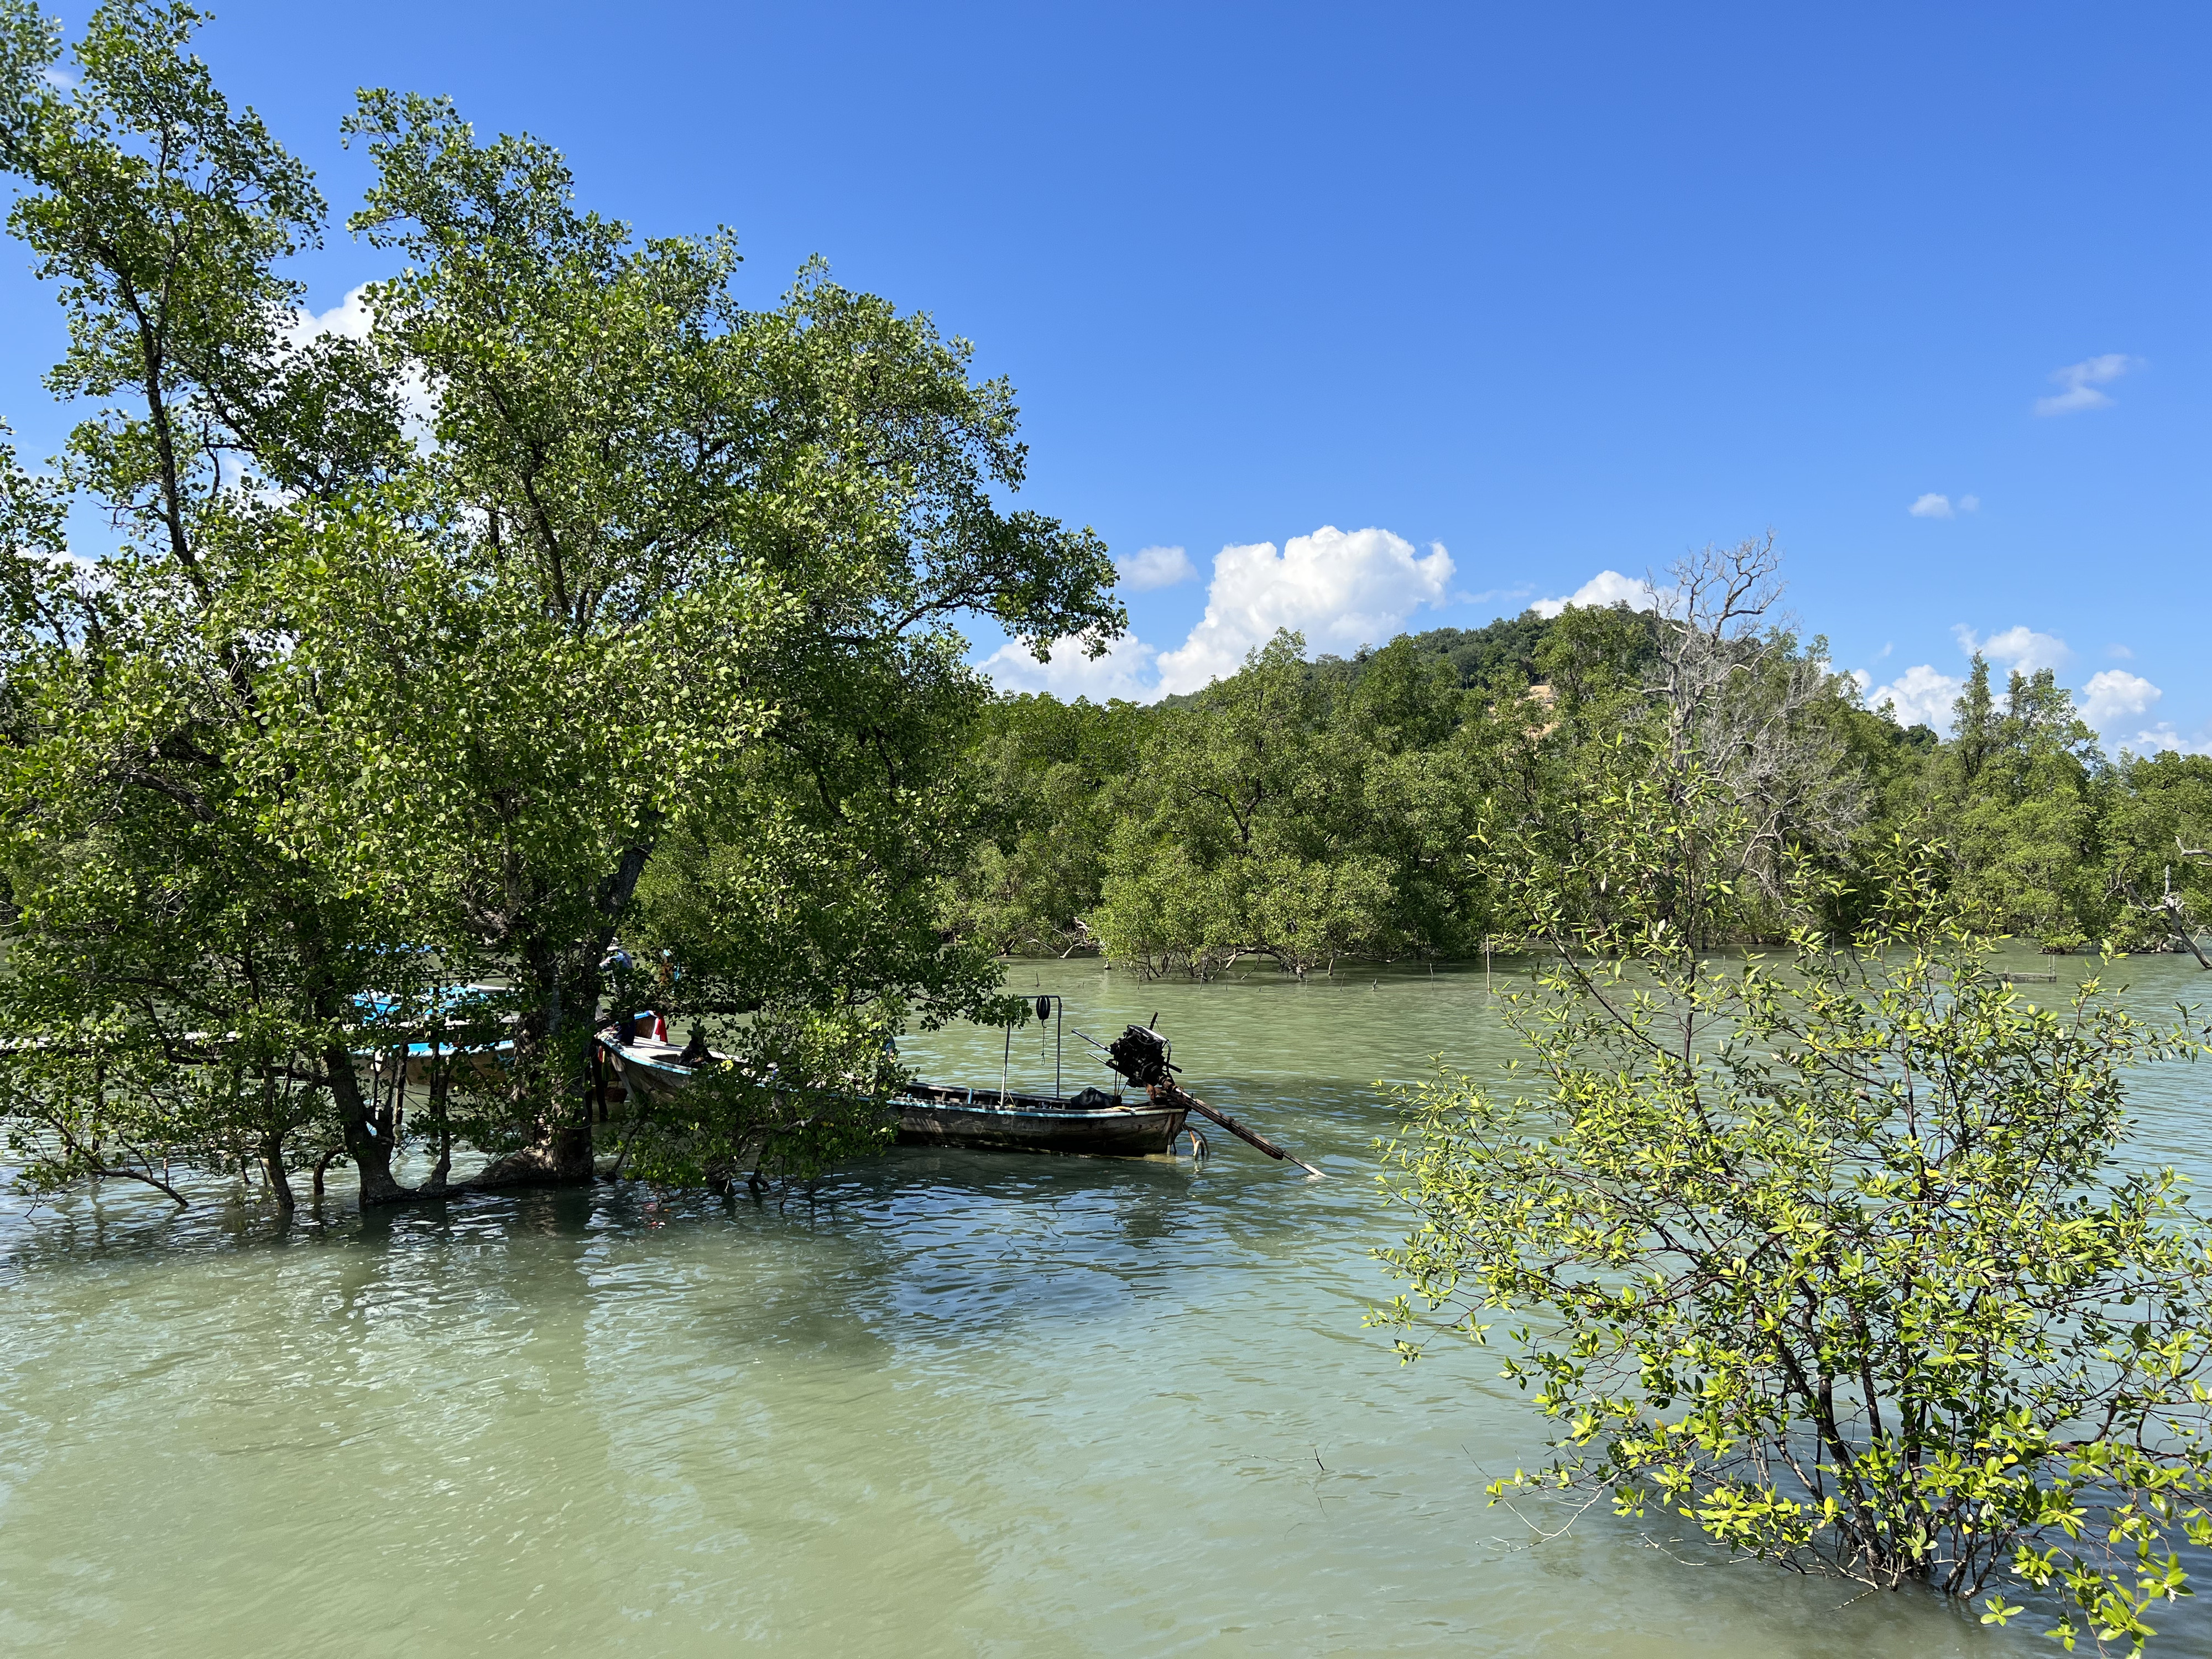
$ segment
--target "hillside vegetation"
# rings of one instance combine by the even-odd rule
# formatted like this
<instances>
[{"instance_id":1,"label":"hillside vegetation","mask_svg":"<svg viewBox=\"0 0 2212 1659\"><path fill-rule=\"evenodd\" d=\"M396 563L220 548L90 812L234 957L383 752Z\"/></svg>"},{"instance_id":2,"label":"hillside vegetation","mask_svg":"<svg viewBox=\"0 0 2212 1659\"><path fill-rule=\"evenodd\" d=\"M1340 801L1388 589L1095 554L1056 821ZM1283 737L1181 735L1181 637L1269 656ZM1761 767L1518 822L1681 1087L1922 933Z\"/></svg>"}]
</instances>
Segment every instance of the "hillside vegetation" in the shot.
<instances>
[{"instance_id":1,"label":"hillside vegetation","mask_svg":"<svg viewBox=\"0 0 2212 1659\"><path fill-rule=\"evenodd\" d=\"M1231 678L1153 706L1006 696L990 705L967 752L968 784L982 803L988 833L941 902L947 930L1012 954L1097 951L1148 971L1210 975L1253 957L1302 975L1344 963L1468 957L1528 931L1500 880L1504 860L1559 859L1588 834L1601 780L1622 750L1683 719L1686 696L1714 707L1711 759L1752 826L1733 855L1747 899L1730 943L1778 937L1788 923L1778 885L1784 869L1809 863L1830 874L1829 925L1850 927L1875 853L1898 842L1938 843L1950 893L1988 933L2027 939L2046 951L2184 948L2212 892L2212 870L2190 853L2212 843L2212 757L2107 755L2047 669L1997 685L1978 656L1946 733L1869 710L1814 640L1770 623L1777 564L1770 543L1709 553L1679 573L1701 616L1595 607L1402 635L1377 650L1307 662L1297 635L1280 634Z\"/></svg>"}]
</instances>

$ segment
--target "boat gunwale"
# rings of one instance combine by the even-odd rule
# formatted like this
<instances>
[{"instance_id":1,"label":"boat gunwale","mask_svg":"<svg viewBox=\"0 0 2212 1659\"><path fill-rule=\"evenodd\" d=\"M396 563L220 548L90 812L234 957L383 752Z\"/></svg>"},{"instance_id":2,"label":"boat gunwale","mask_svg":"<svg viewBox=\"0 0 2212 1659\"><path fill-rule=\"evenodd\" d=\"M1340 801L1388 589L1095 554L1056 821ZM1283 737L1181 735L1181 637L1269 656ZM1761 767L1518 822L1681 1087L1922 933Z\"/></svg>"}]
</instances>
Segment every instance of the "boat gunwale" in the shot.
<instances>
[{"instance_id":1,"label":"boat gunwale","mask_svg":"<svg viewBox=\"0 0 2212 1659\"><path fill-rule=\"evenodd\" d=\"M1079 1108L1043 1104L1053 1097L1004 1091L986 1091L957 1085L916 1084L885 1097L885 1104L981 1114L995 1118L1031 1118L1055 1123L1116 1122L1185 1113L1186 1108L1149 1101L1099 1108ZM626 1065L635 1064L673 1079L690 1079L699 1068L637 1051L640 1045L627 1044L603 1033L599 1039L604 1048ZM1018 1104L1014 1102L1036 1102L1035 1105Z\"/></svg>"}]
</instances>

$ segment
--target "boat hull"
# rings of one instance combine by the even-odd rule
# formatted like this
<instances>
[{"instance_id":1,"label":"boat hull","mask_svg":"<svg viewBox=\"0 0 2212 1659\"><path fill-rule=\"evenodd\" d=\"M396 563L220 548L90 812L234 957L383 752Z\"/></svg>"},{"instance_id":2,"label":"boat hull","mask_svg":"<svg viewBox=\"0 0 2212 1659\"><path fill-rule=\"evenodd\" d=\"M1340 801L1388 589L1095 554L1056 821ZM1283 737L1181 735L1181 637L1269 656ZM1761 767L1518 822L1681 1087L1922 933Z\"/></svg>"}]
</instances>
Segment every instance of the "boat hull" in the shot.
<instances>
[{"instance_id":1,"label":"boat hull","mask_svg":"<svg viewBox=\"0 0 2212 1659\"><path fill-rule=\"evenodd\" d=\"M1070 1155L1139 1157L1166 1154L1184 1127L1188 1108L1146 1100L1080 1109L1048 1097L918 1085L890 1103L897 1115L897 1140L900 1145ZM601 1038L632 1099L671 1101L690 1083L691 1073L670 1044L621 1042Z\"/></svg>"},{"instance_id":2,"label":"boat hull","mask_svg":"<svg viewBox=\"0 0 2212 1659\"><path fill-rule=\"evenodd\" d=\"M1184 1127L1185 1108L1151 1103L1076 1110L1036 1097L1008 1097L1003 1105L997 1092L921 1088L899 1101L898 1142L902 1145L1079 1155L1140 1157L1165 1154Z\"/></svg>"},{"instance_id":3,"label":"boat hull","mask_svg":"<svg viewBox=\"0 0 2212 1659\"><path fill-rule=\"evenodd\" d=\"M693 1071L677 1058L680 1051L670 1044L649 1042L623 1044L602 1038L614 1075L609 1081L619 1081L622 1097L648 1103L671 1103L689 1085Z\"/></svg>"}]
</instances>

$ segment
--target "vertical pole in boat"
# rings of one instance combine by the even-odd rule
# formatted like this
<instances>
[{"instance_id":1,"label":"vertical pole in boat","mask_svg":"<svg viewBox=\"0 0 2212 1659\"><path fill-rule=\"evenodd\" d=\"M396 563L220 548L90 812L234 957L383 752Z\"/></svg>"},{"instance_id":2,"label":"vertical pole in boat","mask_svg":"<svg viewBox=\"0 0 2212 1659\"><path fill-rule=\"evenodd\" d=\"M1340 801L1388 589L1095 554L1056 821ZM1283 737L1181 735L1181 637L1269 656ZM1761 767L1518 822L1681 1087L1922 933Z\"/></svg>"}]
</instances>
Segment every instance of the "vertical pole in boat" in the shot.
<instances>
[{"instance_id":1,"label":"vertical pole in boat","mask_svg":"<svg viewBox=\"0 0 2212 1659\"><path fill-rule=\"evenodd\" d=\"M1013 1026L1010 1024L1006 1028L1005 1043L1005 1053L1002 1063L1002 1086L1000 1104L1003 1109L1006 1102L1010 1074L1011 1038Z\"/></svg>"}]
</instances>

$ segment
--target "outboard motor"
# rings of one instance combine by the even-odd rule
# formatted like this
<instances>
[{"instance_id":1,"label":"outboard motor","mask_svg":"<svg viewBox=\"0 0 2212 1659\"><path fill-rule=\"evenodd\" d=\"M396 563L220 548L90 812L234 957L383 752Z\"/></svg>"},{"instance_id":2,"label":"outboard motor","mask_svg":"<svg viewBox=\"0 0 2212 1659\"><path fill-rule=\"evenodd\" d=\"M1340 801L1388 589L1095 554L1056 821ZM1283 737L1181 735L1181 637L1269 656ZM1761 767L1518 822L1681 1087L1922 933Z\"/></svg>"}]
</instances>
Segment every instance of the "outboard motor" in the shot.
<instances>
[{"instance_id":1,"label":"outboard motor","mask_svg":"<svg viewBox=\"0 0 2212 1659\"><path fill-rule=\"evenodd\" d=\"M1172 1073L1181 1069L1170 1063L1170 1045L1157 1030L1149 1026L1132 1025L1108 1048L1108 1065L1133 1085L1146 1089L1170 1081Z\"/></svg>"}]
</instances>

